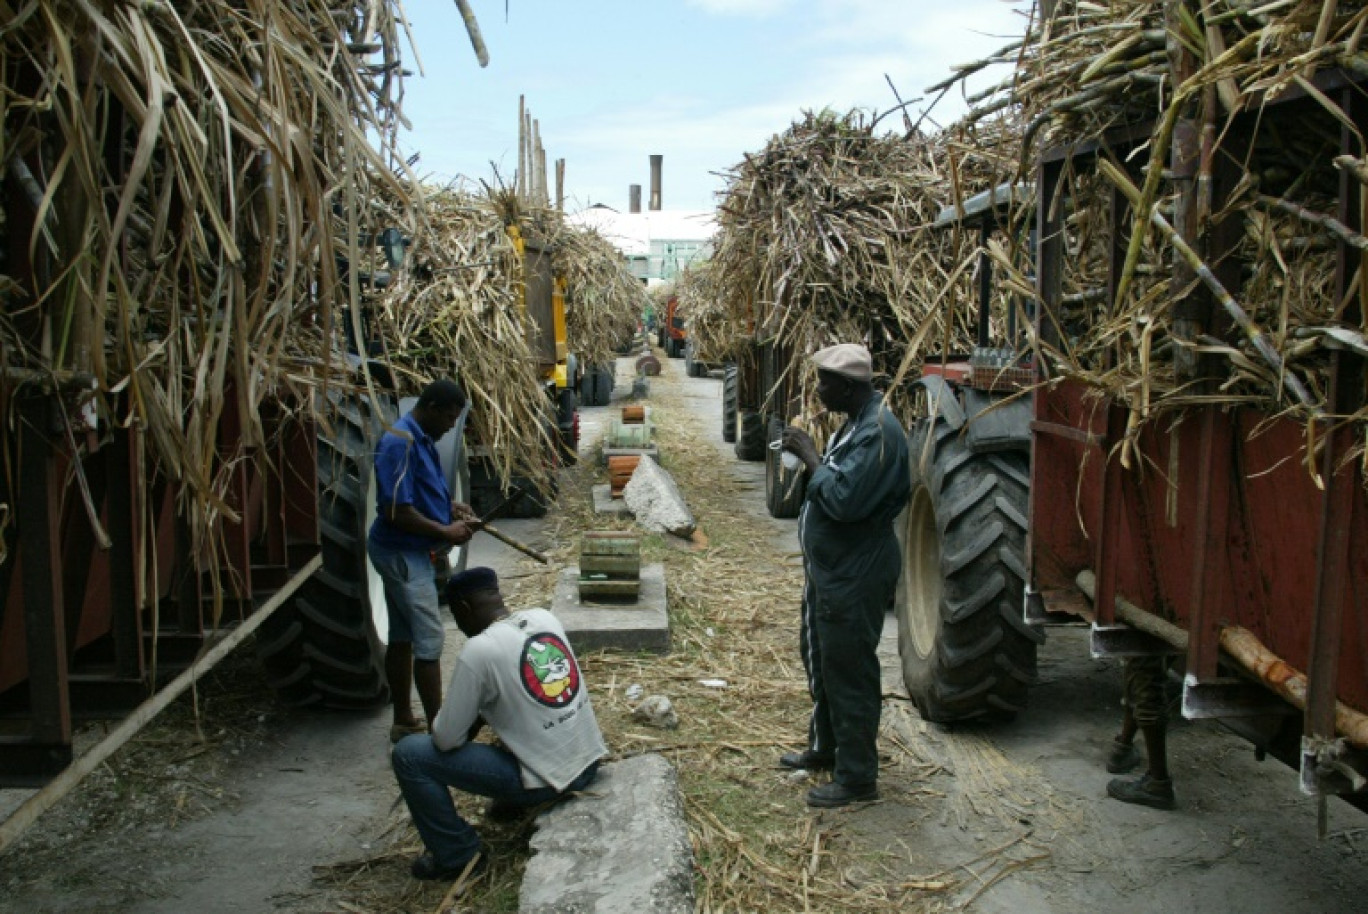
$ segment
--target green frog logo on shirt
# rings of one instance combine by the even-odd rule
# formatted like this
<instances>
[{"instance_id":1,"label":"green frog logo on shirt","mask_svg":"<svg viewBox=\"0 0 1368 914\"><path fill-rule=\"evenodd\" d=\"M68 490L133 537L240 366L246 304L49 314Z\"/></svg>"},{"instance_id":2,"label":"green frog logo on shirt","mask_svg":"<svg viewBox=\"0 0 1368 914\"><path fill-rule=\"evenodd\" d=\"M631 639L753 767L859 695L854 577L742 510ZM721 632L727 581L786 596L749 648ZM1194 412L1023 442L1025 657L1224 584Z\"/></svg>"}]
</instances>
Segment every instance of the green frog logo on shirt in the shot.
<instances>
[{"instance_id":1,"label":"green frog logo on shirt","mask_svg":"<svg viewBox=\"0 0 1368 914\"><path fill-rule=\"evenodd\" d=\"M563 707L569 705L580 692L580 674L572 653L564 641L554 634L543 633L528 637L522 653L521 679L529 695L539 703L549 707Z\"/></svg>"}]
</instances>

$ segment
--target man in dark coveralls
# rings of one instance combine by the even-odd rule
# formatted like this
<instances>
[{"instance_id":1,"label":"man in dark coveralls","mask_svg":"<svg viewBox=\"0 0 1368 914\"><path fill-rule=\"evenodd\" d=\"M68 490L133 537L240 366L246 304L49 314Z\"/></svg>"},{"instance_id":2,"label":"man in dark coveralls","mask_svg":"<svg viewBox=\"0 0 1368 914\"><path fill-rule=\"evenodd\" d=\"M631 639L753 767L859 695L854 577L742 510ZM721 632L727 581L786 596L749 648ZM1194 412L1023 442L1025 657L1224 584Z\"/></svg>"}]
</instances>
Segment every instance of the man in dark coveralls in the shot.
<instances>
[{"instance_id":1,"label":"man in dark coveralls","mask_svg":"<svg viewBox=\"0 0 1368 914\"><path fill-rule=\"evenodd\" d=\"M828 808L877 799L877 734L882 702L881 673L876 649L901 568L901 555L891 522L908 501L910 486L905 432L873 387L871 355L863 345L847 343L822 349L811 357L818 370L817 396L825 408L848 415L820 458L810 435L791 426L784 429L781 447L796 454L806 466L808 485L798 524L806 577L802 606L800 645L813 704L806 751L783 754L779 764L793 769L834 771L832 782L811 788L806 799L809 806Z\"/></svg>"}]
</instances>

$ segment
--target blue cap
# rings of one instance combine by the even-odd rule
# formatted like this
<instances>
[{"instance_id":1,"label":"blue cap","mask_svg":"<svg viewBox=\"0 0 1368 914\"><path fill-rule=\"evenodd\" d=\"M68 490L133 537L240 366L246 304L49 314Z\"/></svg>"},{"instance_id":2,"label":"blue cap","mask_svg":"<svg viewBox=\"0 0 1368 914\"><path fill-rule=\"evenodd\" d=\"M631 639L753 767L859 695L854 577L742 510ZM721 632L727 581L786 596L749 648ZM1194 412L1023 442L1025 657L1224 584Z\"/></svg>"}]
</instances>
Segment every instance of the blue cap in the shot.
<instances>
[{"instance_id":1,"label":"blue cap","mask_svg":"<svg viewBox=\"0 0 1368 914\"><path fill-rule=\"evenodd\" d=\"M481 591L498 589L498 577L492 568L482 566L465 570L449 577L445 590L448 603L464 602L465 595Z\"/></svg>"}]
</instances>

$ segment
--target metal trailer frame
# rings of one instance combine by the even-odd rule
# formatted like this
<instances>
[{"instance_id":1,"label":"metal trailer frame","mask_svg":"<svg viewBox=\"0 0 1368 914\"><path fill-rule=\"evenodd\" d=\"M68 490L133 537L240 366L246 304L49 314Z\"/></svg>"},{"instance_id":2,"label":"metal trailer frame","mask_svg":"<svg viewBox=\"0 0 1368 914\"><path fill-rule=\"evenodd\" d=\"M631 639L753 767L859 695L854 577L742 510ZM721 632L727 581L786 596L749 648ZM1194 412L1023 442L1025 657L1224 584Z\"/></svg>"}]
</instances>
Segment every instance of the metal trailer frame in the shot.
<instances>
[{"instance_id":1,"label":"metal trailer frame","mask_svg":"<svg viewBox=\"0 0 1368 914\"><path fill-rule=\"evenodd\" d=\"M1336 712L1368 711L1368 499L1359 465L1341 466L1354 430L1318 420L1317 437L1326 442L1317 468L1325 486L1318 490L1304 464L1306 441L1303 425L1248 409L1193 408L1171 426L1146 428L1138 443L1152 470L1143 476L1124 470L1111 451L1125 434L1125 409L1088 397L1080 384L1042 384L1033 398L1027 617L1043 619L1043 610L1077 613L1095 620L1094 650L1099 653L1179 652L1185 657L1184 715L1219 719L1266 751L1300 769L1302 790L1322 798L1334 793L1367 810L1368 746L1352 745L1337 733ZM1037 332L1050 339L1054 331L1046 317L1061 305L1062 208L1051 206L1065 171L1102 154L1124 163L1126 150L1150 137L1150 124L1116 131L1102 140L1046 150L1037 169L1038 293ZM1364 358L1348 350L1333 353L1329 396L1334 412L1347 415L1363 405ZM1246 629L1286 663L1258 677L1222 652L1222 634L1231 625ZM1368 98L1361 83L1334 71L1318 75L1316 87L1340 105L1363 134L1368 134ZM1139 606L1145 615L1178 625L1183 634L1169 642L1132 632L1115 636L1119 608ZM1341 171L1338 220L1361 233L1364 196L1361 184ZM1364 260L1362 253L1339 241L1335 286L1344 294ZM1269 692L1299 670L1305 672L1304 713ZM1112 208L1113 257L1108 291L1113 293L1124 251L1119 248L1124 197L1116 192ZM1275 117L1292 105L1314 103L1296 89L1249 116ZM1095 593L1090 604L1075 582L1087 568L1096 571ZM1219 310L1208 315L1213 336L1230 328ZM1340 153L1353 153L1354 135L1344 126ZM1218 231L1211 241L1219 252L1235 242ZM1359 300L1354 296L1346 320L1359 320Z\"/></svg>"},{"instance_id":2,"label":"metal trailer frame","mask_svg":"<svg viewBox=\"0 0 1368 914\"><path fill-rule=\"evenodd\" d=\"M32 381L9 390L18 465L11 497L19 528L0 576L0 780L3 786L30 786L44 782L71 764L73 725L81 719L119 717L139 705L161 685L192 665L208 669L199 659L211 634L246 619L267 598L283 599L304 577L295 575L320 554L315 426L308 409L271 401L262 412L266 445L218 470L229 477L225 501L240 520L219 519L211 530L215 559L211 566L191 554L188 531L176 508L181 489L148 459L142 431L137 426L109 428L102 439L71 426L70 392ZM237 442L242 434L237 399L229 389L218 431L222 442ZM108 533L109 547L101 546L95 522Z\"/></svg>"}]
</instances>

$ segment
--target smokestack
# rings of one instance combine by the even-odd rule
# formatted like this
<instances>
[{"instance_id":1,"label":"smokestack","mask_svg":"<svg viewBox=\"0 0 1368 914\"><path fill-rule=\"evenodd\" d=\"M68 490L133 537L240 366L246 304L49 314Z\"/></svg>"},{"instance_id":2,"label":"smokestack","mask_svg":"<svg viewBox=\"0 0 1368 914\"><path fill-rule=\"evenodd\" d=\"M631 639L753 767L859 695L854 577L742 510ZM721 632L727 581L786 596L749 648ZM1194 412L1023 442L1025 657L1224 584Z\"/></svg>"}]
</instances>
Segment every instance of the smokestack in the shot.
<instances>
[{"instance_id":1,"label":"smokestack","mask_svg":"<svg viewBox=\"0 0 1368 914\"><path fill-rule=\"evenodd\" d=\"M642 187L638 184L633 184L629 186L629 213L637 214L641 213L641 207Z\"/></svg>"},{"instance_id":2,"label":"smokestack","mask_svg":"<svg viewBox=\"0 0 1368 914\"><path fill-rule=\"evenodd\" d=\"M649 206L650 210L657 211L661 210L662 206L661 181L663 155L653 154L650 158L650 201Z\"/></svg>"}]
</instances>

